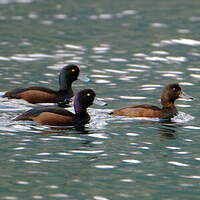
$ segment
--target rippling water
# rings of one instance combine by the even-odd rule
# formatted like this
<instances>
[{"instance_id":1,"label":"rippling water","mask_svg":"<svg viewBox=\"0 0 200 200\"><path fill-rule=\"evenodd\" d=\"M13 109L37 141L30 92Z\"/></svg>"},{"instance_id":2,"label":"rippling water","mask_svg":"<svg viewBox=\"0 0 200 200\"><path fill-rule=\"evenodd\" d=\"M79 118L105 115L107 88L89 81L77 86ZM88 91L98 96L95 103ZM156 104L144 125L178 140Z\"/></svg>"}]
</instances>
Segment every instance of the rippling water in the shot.
<instances>
[{"instance_id":1,"label":"rippling water","mask_svg":"<svg viewBox=\"0 0 200 200\"><path fill-rule=\"evenodd\" d=\"M85 129L79 130L44 126L33 123L21 122L12 122L13 118L34 106L29 104L22 100L9 100L0 98L0 157L1 165L0 182L1 186L0 198L5 200L26 199L91 199L100 200L123 199L160 199L164 200L199 199L199 182L200 178L199 167L200 158L199 151L199 135L200 125L199 114L200 44L198 26L200 20L199 11L200 1L161 1L151 0L129 1L96 1L10 0L0 0L1 9L0 18L1 29L0 34L1 38L0 45L0 96L6 91L21 86L41 85L53 88L58 87L58 73L63 66L70 63L74 63L81 67L81 72L87 74L91 79L90 83L75 82L73 86L75 91L84 88L91 88L95 90L98 97L104 98L108 105L105 109L93 105L89 110L92 119ZM171 123L161 122L157 119L136 119L117 116L110 116L109 112L116 108L148 102L159 106L162 87L166 84L172 82L179 82L183 90L194 97L194 101L177 101L178 114Z\"/></svg>"}]
</instances>

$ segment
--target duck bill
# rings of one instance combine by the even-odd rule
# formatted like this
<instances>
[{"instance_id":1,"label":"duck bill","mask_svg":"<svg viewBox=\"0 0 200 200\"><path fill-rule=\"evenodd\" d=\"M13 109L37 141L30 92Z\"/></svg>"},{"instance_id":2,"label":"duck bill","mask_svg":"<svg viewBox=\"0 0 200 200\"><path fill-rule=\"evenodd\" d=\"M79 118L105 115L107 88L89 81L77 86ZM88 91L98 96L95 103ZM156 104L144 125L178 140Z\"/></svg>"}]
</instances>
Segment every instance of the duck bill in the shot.
<instances>
[{"instance_id":1,"label":"duck bill","mask_svg":"<svg viewBox=\"0 0 200 200\"><path fill-rule=\"evenodd\" d=\"M195 99L193 97L189 95L182 91L180 95L179 94L179 98L188 99L193 100L191 99Z\"/></svg>"},{"instance_id":2,"label":"duck bill","mask_svg":"<svg viewBox=\"0 0 200 200\"><path fill-rule=\"evenodd\" d=\"M99 99L100 98L95 98L94 102L92 103L102 106L106 106L108 104L104 101Z\"/></svg>"},{"instance_id":3,"label":"duck bill","mask_svg":"<svg viewBox=\"0 0 200 200\"><path fill-rule=\"evenodd\" d=\"M79 74L78 79L79 80L86 82L89 82L91 80L86 76L88 75L83 74Z\"/></svg>"}]
</instances>

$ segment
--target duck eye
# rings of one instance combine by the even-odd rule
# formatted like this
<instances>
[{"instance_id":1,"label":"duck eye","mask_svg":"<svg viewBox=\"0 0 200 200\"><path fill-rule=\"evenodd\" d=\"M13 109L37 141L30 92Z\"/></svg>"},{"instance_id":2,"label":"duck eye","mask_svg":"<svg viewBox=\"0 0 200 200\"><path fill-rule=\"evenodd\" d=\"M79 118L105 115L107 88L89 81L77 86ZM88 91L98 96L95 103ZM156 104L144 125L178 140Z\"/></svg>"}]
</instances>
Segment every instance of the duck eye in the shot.
<instances>
[{"instance_id":1,"label":"duck eye","mask_svg":"<svg viewBox=\"0 0 200 200\"><path fill-rule=\"evenodd\" d=\"M75 69L72 69L71 72L75 72Z\"/></svg>"},{"instance_id":2,"label":"duck eye","mask_svg":"<svg viewBox=\"0 0 200 200\"><path fill-rule=\"evenodd\" d=\"M88 96L88 97L92 95L89 93L87 93L86 96Z\"/></svg>"}]
</instances>

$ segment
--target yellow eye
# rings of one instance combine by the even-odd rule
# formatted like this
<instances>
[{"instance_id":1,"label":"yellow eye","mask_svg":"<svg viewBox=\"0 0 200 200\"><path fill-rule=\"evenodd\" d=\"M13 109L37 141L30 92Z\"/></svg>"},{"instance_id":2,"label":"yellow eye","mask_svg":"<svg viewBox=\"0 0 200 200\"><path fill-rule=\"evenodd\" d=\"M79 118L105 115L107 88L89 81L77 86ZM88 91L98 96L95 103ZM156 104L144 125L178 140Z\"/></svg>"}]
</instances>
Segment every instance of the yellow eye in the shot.
<instances>
[{"instance_id":1,"label":"yellow eye","mask_svg":"<svg viewBox=\"0 0 200 200\"><path fill-rule=\"evenodd\" d=\"M88 96L88 97L92 95L89 93L87 93L86 96Z\"/></svg>"},{"instance_id":2,"label":"yellow eye","mask_svg":"<svg viewBox=\"0 0 200 200\"><path fill-rule=\"evenodd\" d=\"M71 72L75 72L75 69L72 69Z\"/></svg>"}]
</instances>

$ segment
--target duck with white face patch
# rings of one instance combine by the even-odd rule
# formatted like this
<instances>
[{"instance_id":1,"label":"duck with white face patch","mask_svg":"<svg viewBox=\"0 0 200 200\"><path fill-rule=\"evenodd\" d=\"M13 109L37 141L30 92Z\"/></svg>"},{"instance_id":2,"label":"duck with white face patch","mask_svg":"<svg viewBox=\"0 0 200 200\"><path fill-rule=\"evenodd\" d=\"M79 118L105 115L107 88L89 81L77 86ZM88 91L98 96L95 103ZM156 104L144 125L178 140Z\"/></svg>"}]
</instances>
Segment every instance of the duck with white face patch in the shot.
<instances>
[{"instance_id":1,"label":"duck with white face patch","mask_svg":"<svg viewBox=\"0 0 200 200\"><path fill-rule=\"evenodd\" d=\"M162 108L157 107L157 106L146 104L139 105L135 106L126 107L115 110L109 114L116 115L132 117L158 118L167 119L171 118L177 115L177 110L175 106L175 101L179 98L192 99L194 98L190 96L185 94L181 89L180 85L177 83L172 83L174 84L169 84L165 86L162 92L161 96L161 100Z\"/></svg>"}]
</instances>

